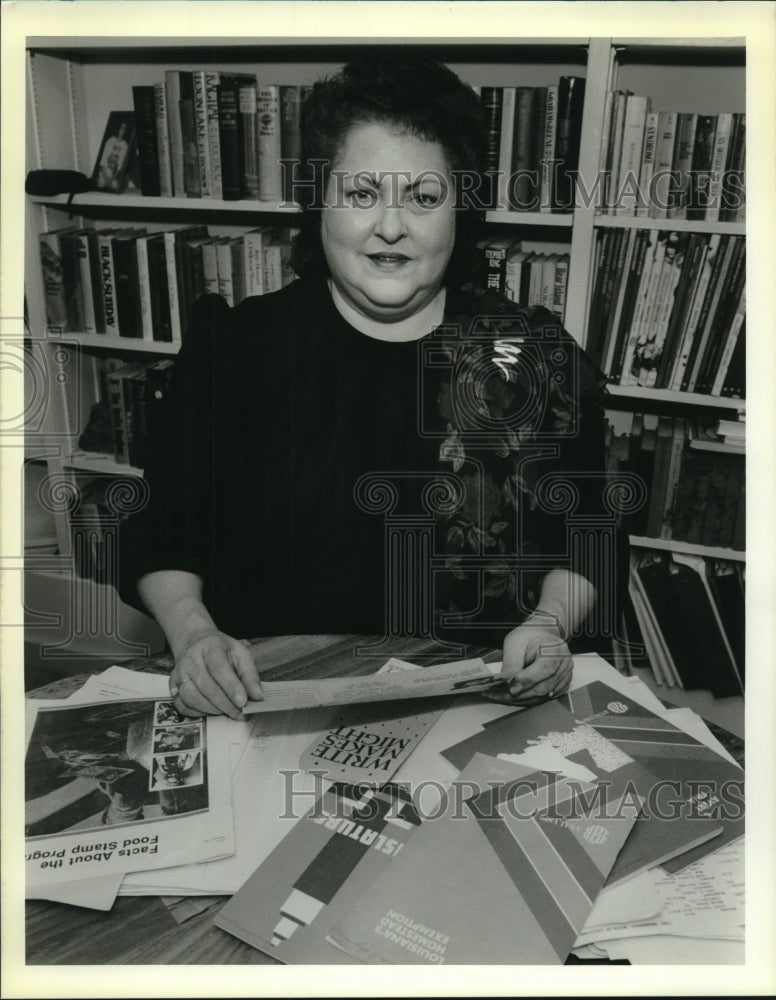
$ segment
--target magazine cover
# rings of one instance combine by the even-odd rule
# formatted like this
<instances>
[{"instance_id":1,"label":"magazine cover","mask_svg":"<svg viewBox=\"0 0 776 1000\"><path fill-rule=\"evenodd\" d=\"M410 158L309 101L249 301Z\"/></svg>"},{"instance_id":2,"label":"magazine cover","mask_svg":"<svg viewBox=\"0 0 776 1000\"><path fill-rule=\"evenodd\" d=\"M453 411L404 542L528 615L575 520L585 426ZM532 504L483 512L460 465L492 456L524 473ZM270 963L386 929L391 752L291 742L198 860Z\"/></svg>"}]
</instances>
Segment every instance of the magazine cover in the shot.
<instances>
[{"instance_id":1,"label":"magazine cover","mask_svg":"<svg viewBox=\"0 0 776 1000\"><path fill-rule=\"evenodd\" d=\"M373 881L397 858L420 824L420 819L402 786L385 785L380 789L334 782L216 917L216 925L284 963L321 964L352 962L352 958L326 941L327 932L369 893Z\"/></svg>"},{"instance_id":2,"label":"magazine cover","mask_svg":"<svg viewBox=\"0 0 776 1000\"><path fill-rule=\"evenodd\" d=\"M57 707L28 702L28 739L25 760L25 807L26 875L30 887L208 860L233 853L234 843L226 718L191 719L179 715L170 700L136 699Z\"/></svg>"},{"instance_id":3,"label":"magazine cover","mask_svg":"<svg viewBox=\"0 0 776 1000\"><path fill-rule=\"evenodd\" d=\"M673 821L650 822L649 827L655 836L664 835L669 828L686 828L690 825L706 824L715 828L717 835L664 862L663 866L670 872L675 872L742 836L745 830L744 807L744 771L669 722L657 716L626 696L598 681L567 694L561 699L579 722L589 726L641 764L666 785L655 805L661 813L669 813L673 801L680 800L684 808L673 812Z\"/></svg>"},{"instance_id":4,"label":"magazine cover","mask_svg":"<svg viewBox=\"0 0 776 1000\"><path fill-rule=\"evenodd\" d=\"M478 752L499 756L516 752L536 754L539 747L574 750L575 758L603 773L618 761L628 763L636 790L645 803L645 807L612 870L607 884L612 885L639 872L676 859L682 862L688 852L706 845L711 851L722 845L723 822L712 812L704 813L694 806L692 789L682 783L683 755L690 746L698 747L697 741L601 682L595 682L559 699L553 712L571 712L566 724L548 728L544 721L550 710L549 705L523 713L515 713L485 724L481 732L443 751L444 755L460 769ZM631 727L640 723L649 731L649 738L662 741L669 732L674 736L664 748L668 753L647 755L641 741L643 735ZM598 745L610 747L609 755L602 757ZM702 757L717 757L713 752L704 750ZM606 726L606 718L618 720L613 726Z\"/></svg>"},{"instance_id":5,"label":"magazine cover","mask_svg":"<svg viewBox=\"0 0 776 1000\"><path fill-rule=\"evenodd\" d=\"M457 780L464 797L438 818L427 818L399 856L330 933L331 941L364 963L435 965L448 964L561 964L570 953L635 819L640 803L626 801L627 781L591 782L523 764L477 754ZM569 772L578 770L570 760Z\"/></svg>"}]
</instances>

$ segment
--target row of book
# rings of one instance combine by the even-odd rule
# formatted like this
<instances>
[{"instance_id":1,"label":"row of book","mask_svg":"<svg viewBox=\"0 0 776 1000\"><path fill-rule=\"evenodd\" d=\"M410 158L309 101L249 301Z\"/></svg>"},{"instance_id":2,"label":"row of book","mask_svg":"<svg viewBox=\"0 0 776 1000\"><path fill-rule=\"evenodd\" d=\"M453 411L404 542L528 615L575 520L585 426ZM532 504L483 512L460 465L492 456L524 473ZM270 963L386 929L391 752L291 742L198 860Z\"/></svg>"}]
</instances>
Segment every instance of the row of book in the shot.
<instances>
[{"instance_id":1,"label":"row of book","mask_svg":"<svg viewBox=\"0 0 776 1000\"><path fill-rule=\"evenodd\" d=\"M109 335L179 344L186 330L192 304L201 294L220 293L232 307L248 296L279 290L295 278L289 261L294 230L277 227L261 227L235 237L212 237L206 225L194 225L161 232L148 232L145 228L63 229L43 233L39 238L48 326L68 332Z\"/></svg>"},{"instance_id":2,"label":"row of book","mask_svg":"<svg viewBox=\"0 0 776 1000\"><path fill-rule=\"evenodd\" d=\"M98 387L98 399L92 409L89 420L78 441L78 447L86 452L110 455L119 463L141 469L145 466L148 445L156 434L162 402L169 386L174 362L173 358L135 360L128 362L123 357L107 356L96 360L96 380Z\"/></svg>"},{"instance_id":3,"label":"row of book","mask_svg":"<svg viewBox=\"0 0 776 1000\"><path fill-rule=\"evenodd\" d=\"M744 398L744 385L746 250L745 237L740 236L612 227L598 230L588 328L587 351L613 383Z\"/></svg>"},{"instance_id":4,"label":"row of book","mask_svg":"<svg viewBox=\"0 0 776 1000\"><path fill-rule=\"evenodd\" d=\"M609 214L643 217L735 222L745 219L745 161L746 117L744 113L725 112L714 115L669 111L652 111L649 97L618 90L607 93L599 171L603 189L602 210Z\"/></svg>"},{"instance_id":5,"label":"row of book","mask_svg":"<svg viewBox=\"0 0 776 1000\"><path fill-rule=\"evenodd\" d=\"M480 87L480 97L485 109L487 125L487 172L499 176L497 207L503 209L550 212L573 210L575 202L573 173L578 169L585 79L573 76L561 76L558 83L543 87Z\"/></svg>"},{"instance_id":6,"label":"row of book","mask_svg":"<svg viewBox=\"0 0 776 1000\"><path fill-rule=\"evenodd\" d=\"M745 458L742 445L732 447L707 428L691 424L683 418L613 411L608 414L607 437L607 468L614 475L625 472L638 476L645 486L647 498L642 508L629 515L624 526L633 535L676 540L708 546L745 550L746 509L745 494Z\"/></svg>"},{"instance_id":7,"label":"row of book","mask_svg":"<svg viewBox=\"0 0 776 1000\"><path fill-rule=\"evenodd\" d=\"M480 279L483 287L497 290L515 302L525 305L541 305L553 312L563 321L567 295L569 268L569 254L547 253L523 250L521 242L513 237L485 238L478 243L480 258Z\"/></svg>"},{"instance_id":8,"label":"row of book","mask_svg":"<svg viewBox=\"0 0 776 1000\"><path fill-rule=\"evenodd\" d=\"M292 170L284 172L280 159L298 160L300 155L300 108L310 88L296 85L281 86L259 82L255 74L236 74L210 70L181 71L167 69L163 83L137 85L132 87L142 194L147 195L235 200L248 199L272 202L293 201Z\"/></svg>"},{"instance_id":9,"label":"row of book","mask_svg":"<svg viewBox=\"0 0 776 1000\"><path fill-rule=\"evenodd\" d=\"M671 554L634 550L631 559L629 598L624 617L624 637L630 648L626 654L634 665L649 665L658 684L711 691L717 698L743 695L745 680L745 584L743 570L735 564L676 553Z\"/></svg>"}]
</instances>

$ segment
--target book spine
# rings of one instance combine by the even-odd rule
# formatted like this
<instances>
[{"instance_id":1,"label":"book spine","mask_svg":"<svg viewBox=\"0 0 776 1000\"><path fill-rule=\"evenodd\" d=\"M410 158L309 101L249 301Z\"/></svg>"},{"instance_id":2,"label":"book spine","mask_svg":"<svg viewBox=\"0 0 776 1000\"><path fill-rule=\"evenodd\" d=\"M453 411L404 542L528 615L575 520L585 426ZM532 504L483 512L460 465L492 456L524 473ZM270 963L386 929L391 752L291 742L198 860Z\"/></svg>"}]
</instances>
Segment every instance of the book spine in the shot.
<instances>
[{"instance_id":1,"label":"book spine","mask_svg":"<svg viewBox=\"0 0 776 1000\"><path fill-rule=\"evenodd\" d=\"M505 265L505 285L504 292L511 301L519 302L522 265L527 255L525 251L515 250L508 253Z\"/></svg>"},{"instance_id":2,"label":"book spine","mask_svg":"<svg viewBox=\"0 0 776 1000\"><path fill-rule=\"evenodd\" d=\"M642 158L639 171L639 197L635 212L636 217L649 217L649 209L652 199L652 179L654 174L659 120L659 113L651 112L646 115L642 154Z\"/></svg>"},{"instance_id":3,"label":"book spine","mask_svg":"<svg viewBox=\"0 0 776 1000\"><path fill-rule=\"evenodd\" d=\"M705 354L700 366L695 388L696 392L709 393L719 366L721 354L733 319L745 285L745 242L743 237L734 237L731 260L724 283L721 288L707 343Z\"/></svg>"},{"instance_id":4,"label":"book spine","mask_svg":"<svg viewBox=\"0 0 776 1000\"><path fill-rule=\"evenodd\" d=\"M219 112L219 76L217 72L205 71L206 112L207 118L209 158L211 174L211 184L210 193L213 198L223 200L222 162L221 157Z\"/></svg>"},{"instance_id":5,"label":"book spine","mask_svg":"<svg viewBox=\"0 0 776 1000\"><path fill-rule=\"evenodd\" d=\"M232 271L233 303L236 307L245 297L245 260L244 241L242 237L238 237L230 240L230 250L232 262Z\"/></svg>"},{"instance_id":6,"label":"book spine","mask_svg":"<svg viewBox=\"0 0 776 1000\"><path fill-rule=\"evenodd\" d=\"M624 373L628 378L628 385L639 385L645 362L650 358L654 343L653 330L660 292L664 279L666 243L665 234L661 231L658 235L651 269L639 323L632 365L628 372Z\"/></svg>"},{"instance_id":7,"label":"book spine","mask_svg":"<svg viewBox=\"0 0 776 1000\"><path fill-rule=\"evenodd\" d=\"M219 284L218 267L215 240L202 244L201 248L204 294L219 294Z\"/></svg>"},{"instance_id":8,"label":"book spine","mask_svg":"<svg viewBox=\"0 0 776 1000\"><path fill-rule=\"evenodd\" d=\"M263 233L259 231L253 231L245 234L243 238L244 250L245 297L264 294L263 273Z\"/></svg>"},{"instance_id":9,"label":"book spine","mask_svg":"<svg viewBox=\"0 0 776 1000\"><path fill-rule=\"evenodd\" d=\"M248 85L239 87L239 110L242 129L243 144L242 148L243 156L241 185L243 198L256 200L260 197L259 180L259 153L258 138L257 89L255 85Z\"/></svg>"},{"instance_id":10,"label":"book spine","mask_svg":"<svg viewBox=\"0 0 776 1000\"><path fill-rule=\"evenodd\" d=\"M562 76L559 81L556 156L559 161L557 180L557 191L556 206L561 210L573 210L575 203L575 176L578 166L585 87L585 78L572 76Z\"/></svg>"},{"instance_id":11,"label":"book spine","mask_svg":"<svg viewBox=\"0 0 776 1000\"><path fill-rule=\"evenodd\" d=\"M601 321L602 297L602 288L604 277L604 262L606 258L609 244L613 237L614 230L606 228L597 232L596 257L593 279L593 290L590 301L585 348L587 352L594 361L599 362L603 340L603 331Z\"/></svg>"},{"instance_id":12,"label":"book spine","mask_svg":"<svg viewBox=\"0 0 776 1000\"><path fill-rule=\"evenodd\" d=\"M639 202L639 182L646 118L649 108L649 99L638 95L632 95L627 98L620 163L618 200L615 209L615 215L634 216Z\"/></svg>"},{"instance_id":13,"label":"book spine","mask_svg":"<svg viewBox=\"0 0 776 1000\"><path fill-rule=\"evenodd\" d=\"M678 114L674 112L659 112L657 142L649 210L649 217L659 219L667 218L671 202L673 181L672 174Z\"/></svg>"},{"instance_id":14,"label":"book spine","mask_svg":"<svg viewBox=\"0 0 776 1000\"><path fill-rule=\"evenodd\" d=\"M658 368L656 386L660 388L666 387L676 359L679 342L690 304L692 290L696 279L704 248L703 240L696 234L691 234L687 247L677 262L681 273L676 289L674 302L665 336L665 340Z\"/></svg>"},{"instance_id":15,"label":"book spine","mask_svg":"<svg viewBox=\"0 0 776 1000\"><path fill-rule=\"evenodd\" d=\"M718 256L720 237L717 233L711 236L700 236L704 243L704 249L699 267L699 271L682 337L681 345L677 355L677 360L669 387L673 390L680 390L693 348L696 330L701 309L710 278L713 262Z\"/></svg>"},{"instance_id":16,"label":"book spine","mask_svg":"<svg viewBox=\"0 0 776 1000\"><path fill-rule=\"evenodd\" d=\"M109 372L106 377L109 407L110 411L114 458L119 462L125 461L124 422L123 415L121 378L118 370Z\"/></svg>"},{"instance_id":17,"label":"book spine","mask_svg":"<svg viewBox=\"0 0 776 1000\"><path fill-rule=\"evenodd\" d=\"M78 248L77 231L63 233L60 240L68 330L82 331L84 322L83 297L82 293L80 263L78 256Z\"/></svg>"},{"instance_id":18,"label":"book spine","mask_svg":"<svg viewBox=\"0 0 776 1000\"><path fill-rule=\"evenodd\" d=\"M76 250L79 263L83 310L83 329L86 334L97 334L97 323L94 302L94 291L92 277L94 269L91 258L92 246L91 235L88 230L82 230L76 237Z\"/></svg>"},{"instance_id":19,"label":"book spine","mask_svg":"<svg viewBox=\"0 0 776 1000\"><path fill-rule=\"evenodd\" d=\"M660 245L657 232L651 229L648 238L648 244L645 249L644 262L636 295L632 321L628 333L620 380L620 385L631 385L632 368L641 333L649 293L652 286L652 275L656 268L656 257Z\"/></svg>"},{"instance_id":20,"label":"book spine","mask_svg":"<svg viewBox=\"0 0 776 1000\"><path fill-rule=\"evenodd\" d=\"M534 115L536 87L517 87L516 92L516 103L511 166L512 178L509 185L509 191L511 198L510 205L513 210L520 211L531 210L535 188L531 181L530 173L533 161Z\"/></svg>"},{"instance_id":21,"label":"book spine","mask_svg":"<svg viewBox=\"0 0 776 1000\"><path fill-rule=\"evenodd\" d=\"M226 238L218 241L216 247L216 253L218 294L222 296L230 307L235 306L232 272L232 257L230 240Z\"/></svg>"},{"instance_id":22,"label":"book spine","mask_svg":"<svg viewBox=\"0 0 776 1000\"><path fill-rule=\"evenodd\" d=\"M553 285L553 293L552 310L563 323L564 318L567 293L570 262L569 255L565 254L558 254L556 259L554 280Z\"/></svg>"},{"instance_id":23,"label":"book spine","mask_svg":"<svg viewBox=\"0 0 776 1000\"><path fill-rule=\"evenodd\" d=\"M745 325L746 319L744 315L743 335L739 335L731 356L727 374L724 379L720 395L724 397L733 398L745 398L746 392L746 344Z\"/></svg>"},{"instance_id":24,"label":"book spine","mask_svg":"<svg viewBox=\"0 0 776 1000\"><path fill-rule=\"evenodd\" d=\"M160 196L160 180L159 157L156 128L155 94L153 85L132 87L136 124L141 187L144 196Z\"/></svg>"},{"instance_id":25,"label":"book spine","mask_svg":"<svg viewBox=\"0 0 776 1000\"><path fill-rule=\"evenodd\" d=\"M746 134L746 115L742 113L734 113L734 128L729 158L724 177L722 189L722 206L720 214L720 221L745 221L745 185L744 181Z\"/></svg>"},{"instance_id":26,"label":"book spine","mask_svg":"<svg viewBox=\"0 0 776 1000\"><path fill-rule=\"evenodd\" d=\"M528 305L540 305L542 297L542 288L544 261L546 255L542 253L535 253L531 259L530 270L530 281L528 297Z\"/></svg>"},{"instance_id":27,"label":"book spine","mask_svg":"<svg viewBox=\"0 0 776 1000\"><path fill-rule=\"evenodd\" d=\"M623 244L625 253L618 267L617 283L618 283L616 300L613 308L610 312L610 320L607 324L607 330L602 351L602 362L601 367L605 374L611 374L613 367L618 334L630 278L633 258L636 247L638 234L632 230L628 230Z\"/></svg>"},{"instance_id":28,"label":"book spine","mask_svg":"<svg viewBox=\"0 0 776 1000\"><path fill-rule=\"evenodd\" d=\"M613 101L611 141L607 157L607 167L609 174L609 181L607 206L608 214L614 214L619 198L619 176L624 130L625 114L626 110L628 93L621 91L615 91Z\"/></svg>"},{"instance_id":29,"label":"book spine","mask_svg":"<svg viewBox=\"0 0 776 1000\"><path fill-rule=\"evenodd\" d=\"M152 334L154 340L169 343L172 339L165 242L164 234L160 233L148 238L147 243L147 250L152 322Z\"/></svg>"},{"instance_id":30,"label":"book spine","mask_svg":"<svg viewBox=\"0 0 776 1000\"><path fill-rule=\"evenodd\" d=\"M282 256L279 236L275 235L270 239L265 241L262 250L262 263L263 285L265 293L269 293L280 290L283 286L282 277Z\"/></svg>"},{"instance_id":31,"label":"book spine","mask_svg":"<svg viewBox=\"0 0 776 1000\"><path fill-rule=\"evenodd\" d=\"M502 92L502 112L500 132L500 141L498 165L498 208L507 211L510 207L510 184L513 140L515 120L516 98L516 87L503 87Z\"/></svg>"},{"instance_id":32,"label":"book spine","mask_svg":"<svg viewBox=\"0 0 776 1000\"><path fill-rule=\"evenodd\" d=\"M746 307L745 290L743 290L736 309L720 360L719 366L711 390L711 394L716 396L720 395L725 381L734 351L744 323Z\"/></svg>"},{"instance_id":33,"label":"book spine","mask_svg":"<svg viewBox=\"0 0 776 1000\"><path fill-rule=\"evenodd\" d=\"M183 147L183 173L184 191L187 197L200 198L202 195L199 146L197 131L197 115L195 105L193 72L179 72L180 98L178 107Z\"/></svg>"},{"instance_id":34,"label":"book spine","mask_svg":"<svg viewBox=\"0 0 776 1000\"><path fill-rule=\"evenodd\" d=\"M127 235L112 238L117 310L120 319L120 336L130 338L138 338L142 336L139 301L139 287L137 265L136 237Z\"/></svg>"},{"instance_id":35,"label":"book spine","mask_svg":"<svg viewBox=\"0 0 776 1000\"><path fill-rule=\"evenodd\" d=\"M148 237L138 237L136 244L137 270L140 322L140 336L146 340L154 340L148 251Z\"/></svg>"},{"instance_id":36,"label":"book spine","mask_svg":"<svg viewBox=\"0 0 776 1000\"><path fill-rule=\"evenodd\" d=\"M649 232L641 229L636 235L633 256L622 308L622 315L617 330L611 367L608 373L613 382L618 382L624 369L626 356L630 346L630 332L639 294L647 250L649 246Z\"/></svg>"},{"instance_id":37,"label":"book spine","mask_svg":"<svg viewBox=\"0 0 776 1000\"><path fill-rule=\"evenodd\" d=\"M481 90L480 98L484 111L486 130L486 145L485 168L486 172L495 172L498 168L501 131L501 122L503 99L503 91L501 87L493 86L483 86Z\"/></svg>"},{"instance_id":38,"label":"book spine","mask_svg":"<svg viewBox=\"0 0 776 1000\"><path fill-rule=\"evenodd\" d=\"M163 232L164 241L168 296L170 313L170 341L179 345L182 341L182 326L179 299L177 276L176 249L176 235L174 231Z\"/></svg>"},{"instance_id":39,"label":"book spine","mask_svg":"<svg viewBox=\"0 0 776 1000\"><path fill-rule=\"evenodd\" d=\"M218 90L218 112L222 193L223 200L239 200L241 195L242 154L240 137L237 84L233 77L222 73Z\"/></svg>"},{"instance_id":40,"label":"book spine","mask_svg":"<svg viewBox=\"0 0 776 1000\"><path fill-rule=\"evenodd\" d=\"M173 70L165 70L166 103L167 109L169 144L173 194L177 197L183 197L186 193L184 177L184 145L180 111L181 90L180 81L180 72Z\"/></svg>"},{"instance_id":41,"label":"book spine","mask_svg":"<svg viewBox=\"0 0 776 1000\"><path fill-rule=\"evenodd\" d=\"M204 70L193 71L194 99L194 116L197 146L201 198L212 197L213 184L212 167L210 157L210 146L206 74Z\"/></svg>"},{"instance_id":42,"label":"book spine","mask_svg":"<svg viewBox=\"0 0 776 1000\"><path fill-rule=\"evenodd\" d=\"M105 318L102 291L102 284L98 232L94 230L89 230L88 235L92 298L96 333L105 335Z\"/></svg>"},{"instance_id":43,"label":"book spine","mask_svg":"<svg viewBox=\"0 0 776 1000\"><path fill-rule=\"evenodd\" d=\"M676 418L673 423L673 433L666 480L665 502L662 514L660 530L660 537L668 539L672 538L674 512L676 508L683 454L686 446L687 430L687 423L684 419Z\"/></svg>"},{"instance_id":44,"label":"book spine","mask_svg":"<svg viewBox=\"0 0 776 1000\"><path fill-rule=\"evenodd\" d=\"M612 119L615 94L613 90L608 90L605 96L601 140L599 152L598 175L602 179L598 203L596 209L598 213L605 213L609 202L609 190L611 178L611 151Z\"/></svg>"},{"instance_id":45,"label":"book spine","mask_svg":"<svg viewBox=\"0 0 776 1000\"><path fill-rule=\"evenodd\" d=\"M668 211L668 217L674 219L686 219L690 193L690 185L692 162L698 115L693 113L679 113L677 123L677 134L674 154L673 169L676 175L674 190Z\"/></svg>"},{"instance_id":46,"label":"book spine","mask_svg":"<svg viewBox=\"0 0 776 1000\"><path fill-rule=\"evenodd\" d=\"M656 538L660 536L668 486L668 478L673 440L673 420L669 417L660 416L658 424L658 432L655 453L655 462L652 487L648 504L646 527L647 536Z\"/></svg>"},{"instance_id":47,"label":"book spine","mask_svg":"<svg viewBox=\"0 0 776 1000\"><path fill-rule=\"evenodd\" d=\"M172 197L173 193L172 160L169 133L169 119L165 84L154 84L154 101L159 168L160 195L164 197Z\"/></svg>"},{"instance_id":48,"label":"book spine","mask_svg":"<svg viewBox=\"0 0 776 1000\"><path fill-rule=\"evenodd\" d=\"M301 88L297 86L281 86L279 90L280 108L281 142L281 156L284 161L292 161L285 164L283 175L283 197L286 202L294 202L293 178L301 156Z\"/></svg>"},{"instance_id":49,"label":"book spine","mask_svg":"<svg viewBox=\"0 0 776 1000\"><path fill-rule=\"evenodd\" d=\"M283 197L280 160L281 154L281 142L279 114L279 96L278 87L273 85L260 85L258 93L258 124L259 196L262 201L268 202L281 201Z\"/></svg>"},{"instance_id":50,"label":"book spine","mask_svg":"<svg viewBox=\"0 0 776 1000\"><path fill-rule=\"evenodd\" d=\"M712 154L711 167L709 183L709 198L705 213L705 220L710 221L719 221L720 215L723 179L728 157L734 116L730 113L722 113L717 116L717 121Z\"/></svg>"},{"instance_id":51,"label":"book spine","mask_svg":"<svg viewBox=\"0 0 776 1000\"><path fill-rule=\"evenodd\" d=\"M653 334L654 338L653 355L650 361L645 384L651 388L656 387L663 356L670 319L676 305L677 286L680 282L688 238L687 233L671 233L667 244L663 283L659 292Z\"/></svg>"},{"instance_id":52,"label":"book spine","mask_svg":"<svg viewBox=\"0 0 776 1000\"><path fill-rule=\"evenodd\" d=\"M105 331L107 335L120 336L120 329L118 311L116 307L116 290L112 238L110 231L101 232L98 238L100 269Z\"/></svg>"},{"instance_id":53,"label":"book spine","mask_svg":"<svg viewBox=\"0 0 776 1000\"><path fill-rule=\"evenodd\" d=\"M716 129L716 116L698 115L691 173L689 199L686 218L693 220L701 220L705 219L710 197L712 163Z\"/></svg>"},{"instance_id":54,"label":"book spine","mask_svg":"<svg viewBox=\"0 0 776 1000\"><path fill-rule=\"evenodd\" d=\"M712 325L724 282L730 266L734 243L728 236L723 236L719 253L710 278L709 285L701 310L693 345L682 385L683 390L694 392L701 365L711 331ZM724 252L721 250L724 243Z\"/></svg>"},{"instance_id":55,"label":"book spine","mask_svg":"<svg viewBox=\"0 0 776 1000\"><path fill-rule=\"evenodd\" d=\"M557 124L558 110L558 85L551 85L546 88L546 103L541 155L541 189L540 212L552 212L553 196L554 163L556 152Z\"/></svg>"}]
</instances>

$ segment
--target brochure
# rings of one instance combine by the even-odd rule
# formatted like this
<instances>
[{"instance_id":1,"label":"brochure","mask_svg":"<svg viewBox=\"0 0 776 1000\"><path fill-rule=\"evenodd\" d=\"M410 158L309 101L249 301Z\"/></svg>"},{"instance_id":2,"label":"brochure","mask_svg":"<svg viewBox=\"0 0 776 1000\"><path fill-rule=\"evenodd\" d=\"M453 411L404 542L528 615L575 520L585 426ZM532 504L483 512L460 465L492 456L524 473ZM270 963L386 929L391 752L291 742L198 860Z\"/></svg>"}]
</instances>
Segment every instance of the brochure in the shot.
<instances>
[{"instance_id":1,"label":"brochure","mask_svg":"<svg viewBox=\"0 0 776 1000\"><path fill-rule=\"evenodd\" d=\"M59 706L28 703L28 735L25 759L26 882L30 888L207 860L232 854L234 850L227 721L224 717L192 720L179 715L170 700L144 698Z\"/></svg>"}]
</instances>

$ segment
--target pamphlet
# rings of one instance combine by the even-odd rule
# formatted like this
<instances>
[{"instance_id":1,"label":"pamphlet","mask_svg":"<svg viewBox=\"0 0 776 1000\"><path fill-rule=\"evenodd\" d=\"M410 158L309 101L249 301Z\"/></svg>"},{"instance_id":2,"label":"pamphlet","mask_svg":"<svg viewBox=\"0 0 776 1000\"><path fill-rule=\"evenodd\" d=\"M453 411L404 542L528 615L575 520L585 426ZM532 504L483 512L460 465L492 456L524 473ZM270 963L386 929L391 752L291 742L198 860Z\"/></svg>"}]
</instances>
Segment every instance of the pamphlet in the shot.
<instances>
[{"instance_id":1,"label":"pamphlet","mask_svg":"<svg viewBox=\"0 0 776 1000\"><path fill-rule=\"evenodd\" d=\"M624 778L597 786L595 782L477 754L456 782L465 797L436 818L426 818L409 843L329 935L331 940L361 962L397 964L561 964L570 953L632 825L640 805L623 801Z\"/></svg>"},{"instance_id":2,"label":"pamphlet","mask_svg":"<svg viewBox=\"0 0 776 1000\"><path fill-rule=\"evenodd\" d=\"M226 718L191 719L180 716L169 699L137 699L43 707L28 701L28 737L25 761L26 878L30 888L200 861L232 854L234 846Z\"/></svg>"},{"instance_id":3,"label":"pamphlet","mask_svg":"<svg viewBox=\"0 0 776 1000\"><path fill-rule=\"evenodd\" d=\"M504 680L479 658L426 667L413 671L396 671L358 676L267 682L262 683L264 699L260 701L249 701L243 709L243 713L263 712L423 697L481 692L503 684Z\"/></svg>"},{"instance_id":4,"label":"pamphlet","mask_svg":"<svg viewBox=\"0 0 776 1000\"><path fill-rule=\"evenodd\" d=\"M338 782L332 784L216 917L216 925L284 963L316 964L353 962L351 957L326 943L325 937L333 924L370 893L370 887L379 874L398 857L421 822L406 792L400 786L384 785L380 790Z\"/></svg>"}]
</instances>

